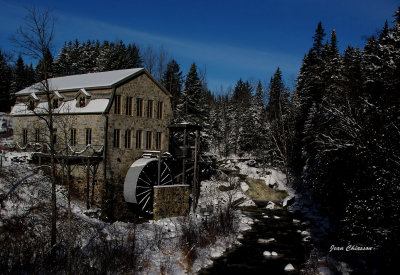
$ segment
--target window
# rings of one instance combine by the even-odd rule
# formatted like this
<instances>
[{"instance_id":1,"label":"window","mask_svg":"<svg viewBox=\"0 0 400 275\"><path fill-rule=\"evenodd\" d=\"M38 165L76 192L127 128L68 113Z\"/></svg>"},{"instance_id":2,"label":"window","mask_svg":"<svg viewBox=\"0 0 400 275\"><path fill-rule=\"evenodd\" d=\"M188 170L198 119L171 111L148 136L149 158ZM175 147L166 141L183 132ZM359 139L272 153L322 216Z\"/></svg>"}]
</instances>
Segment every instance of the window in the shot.
<instances>
[{"instance_id":1,"label":"window","mask_svg":"<svg viewBox=\"0 0 400 275\"><path fill-rule=\"evenodd\" d=\"M141 149L142 143L142 132L141 130L137 130L136 133L136 147L137 149Z\"/></svg>"},{"instance_id":2,"label":"window","mask_svg":"<svg viewBox=\"0 0 400 275\"><path fill-rule=\"evenodd\" d=\"M57 142L57 130L55 127L53 130L53 143L56 144Z\"/></svg>"},{"instance_id":3,"label":"window","mask_svg":"<svg viewBox=\"0 0 400 275\"><path fill-rule=\"evenodd\" d=\"M157 132L156 134L155 145L156 149L155 147L156 150L161 150L162 134L161 132Z\"/></svg>"},{"instance_id":4,"label":"window","mask_svg":"<svg viewBox=\"0 0 400 275\"><path fill-rule=\"evenodd\" d=\"M26 145L28 142L28 133L27 129L23 129L22 136L22 141L23 145Z\"/></svg>"},{"instance_id":5,"label":"window","mask_svg":"<svg viewBox=\"0 0 400 275\"><path fill-rule=\"evenodd\" d=\"M143 99L139 98L137 98L136 103L137 117L142 117L143 115Z\"/></svg>"},{"instance_id":6,"label":"window","mask_svg":"<svg viewBox=\"0 0 400 275\"><path fill-rule=\"evenodd\" d=\"M86 105L86 103L85 96L80 96L79 99L79 107L85 107Z\"/></svg>"},{"instance_id":7,"label":"window","mask_svg":"<svg viewBox=\"0 0 400 275\"><path fill-rule=\"evenodd\" d=\"M134 98L130 97L127 97L126 100L126 115L132 116L132 99Z\"/></svg>"},{"instance_id":8,"label":"window","mask_svg":"<svg viewBox=\"0 0 400 275\"><path fill-rule=\"evenodd\" d=\"M120 130L118 129L114 129L114 138L113 147L115 148L119 148L120 146Z\"/></svg>"},{"instance_id":9,"label":"window","mask_svg":"<svg viewBox=\"0 0 400 275\"><path fill-rule=\"evenodd\" d=\"M148 118L152 118L153 116L153 100L148 100L147 109L147 116Z\"/></svg>"},{"instance_id":10,"label":"window","mask_svg":"<svg viewBox=\"0 0 400 275\"><path fill-rule=\"evenodd\" d=\"M40 142L40 130L41 129L37 128L35 130L35 142L38 143Z\"/></svg>"},{"instance_id":11,"label":"window","mask_svg":"<svg viewBox=\"0 0 400 275\"><path fill-rule=\"evenodd\" d=\"M72 146L76 146L76 128L71 128L70 131L70 145Z\"/></svg>"},{"instance_id":12,"label":"window","mask_svg":"<svg viewBox=\"0 0 400 275\"><path fill-rule=\"evenodd\" d=\"M114 113L117 114L121 114L121 97L120 95L116 95L114 109Z\"/></svg>"},{"instance_id":13,"label":"window","mask_svg":"<svg viewBox=\"0 0 400 275\"><path fill-rule=\"evenodd\" d=\"M88 145L92 143L92 129L90 128L86 128L86 135L85 137L86 145Z\"/></svg>"},{"instance_id":14,"label":"window","mask_svg":"<svg viewBox=\"0 0 400 275\"><path fill-rule=\"evenodd\" d=\"M157 105L157 119L162 119L163 115L163 102L159 101Z\"/></svg>"},{"instance_id":15,"label":"window","mask_svg":"<svg viewBox=\"0 0 400 275\"><path fill-rule=\"evenodd\" d=\"M146 134L146 149L149 150L151 149L152 145L152 133L151 131L147 131Z\"/></svg>"},{"instance_id":16,"label":"window","mask_svg":"<svg viewBox=\"0 0 400 275\"><path fill-rule=\"evenodd\" d=\"M125 131L125 148L131 148L131 129L130 131L129 129Z\"/></svg>"},{"instance_id":17,"label":"window","mask_svg":"<svg viewBox=\"0 0 400 275\"><path fill-rule=\"evenodd\" d=\"M32 100L29 101L28 110L29 110L33 111L35 107L35 102Z\"/></svg>"},{"instance_id":18,"label":"window","mask_svg":"<svg viewBox=\"0 0 400 275\"><path fill-rule=\"evenodd\" d=\"M53 99L53 104L52 105L53 109L55 109L59 107L59 100L57 99Z\"/></svg>"}]
</instances>

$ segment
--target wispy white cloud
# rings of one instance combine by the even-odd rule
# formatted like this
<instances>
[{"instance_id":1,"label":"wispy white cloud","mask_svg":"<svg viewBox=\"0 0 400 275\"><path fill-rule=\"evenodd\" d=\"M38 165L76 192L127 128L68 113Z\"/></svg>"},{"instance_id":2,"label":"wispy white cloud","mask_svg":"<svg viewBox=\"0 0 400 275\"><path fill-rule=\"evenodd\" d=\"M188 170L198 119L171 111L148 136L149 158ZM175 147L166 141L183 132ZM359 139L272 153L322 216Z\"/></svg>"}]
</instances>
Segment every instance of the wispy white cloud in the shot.
<instances>
[{"instance_id":1,"label":"wispy white cloud","mask_svg":"<svg viewBox=\"0 0 400 275\"><path fill-rule=\"evenodd\" d=\"M167 34L162 34L140 30L141 26L135 25L133 20L132 26L122 26L105 21L68 14L56 10L52 12L56 16L55 36L56 48L61 47L65 41L77 39L80 40L107 40L111 41L122 40L128 43L134 42L140 45L152 44L153 46L163 45L171 54L175 58L187 69L192 62L196 62L201 67L206 66L210 87L217 89L222 85L225 87L235 82L241 77L245 79L250 77L263 78L268 78L278 65L283 71L289 74L297 73L300 63L299 57L284 53L278 52L256 50L249 48L242 48L211 41L195 41L186 39L183 37L173 37ZM15 32L16 26L22 23L21 21L25 12L23 8L15 4L5 3L0 0L0 4L4 7L3 12L0 12L1 17L0 22L0 29L3 34L8 33L10 35Z\"/></svg>"},{"instance_id":2,"label":"wispy white cloud","mask_svg":"<svg viewBox=\"0 0 400 275\"><path fill-rule=\"evenodd\" d=\"M154 45L162 45L180 62L188 63L195 62L201 64L206 64L211 86L218 87L217 79L226 85L228 83L232 83L232 79L244 78L252 76L259 77L260 73L266 74L263 77L268 77L279 66L286 74L297 74L300 64L302 58L288 54L279 52L255 50L250 48L243 48L211 42L204 42L188 40L184 38L177 37L137 30L134 26L122 26L92 19L73 16L57 13L58 23L58 29L57 36L61 43L66 40L78 39L121 40L128 42L133 42L143 45L151 44Z\"/></svg>"}]
</instances>

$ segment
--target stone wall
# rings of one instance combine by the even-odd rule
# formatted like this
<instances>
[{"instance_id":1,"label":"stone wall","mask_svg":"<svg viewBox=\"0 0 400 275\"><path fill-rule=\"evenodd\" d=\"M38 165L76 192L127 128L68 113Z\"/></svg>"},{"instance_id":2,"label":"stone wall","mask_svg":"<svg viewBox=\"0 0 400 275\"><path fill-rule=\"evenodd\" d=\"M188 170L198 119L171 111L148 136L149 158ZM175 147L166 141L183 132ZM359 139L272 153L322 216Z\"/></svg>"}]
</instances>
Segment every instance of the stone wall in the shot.
<instances>
[{"instance_id":1,"label":"stone wall","mask_svg":"<svg viewBox=\"0 0 400 275\"><path fill-rule=\"evenodd\" d=\"M155 150L155 137L157 132L161 132L161 152L168 152L169 135L168 126L172 118L172 112L170 100L170 95L166 94L147 74L141 74L115 87L115 93L112 98L112 89L98 90L91 90L92 99L99 98L107 98L114 99L110 104L108 113L95 113L59 115L54 116L58 147L64 146L64 130L66 130L66 139L70 138L69 128L76 128L76 145L71 147L78 152L86 147L86 128L92 128L92 137L91 144L98 150L105 142L105 134L107 134L106 163L105 168L103 160L99 165L96 177L96 183L94 187L94 202L100 206L105 180L112 189L109 200L116 202L115 213L116 218L123 218L126 212L124 207L123 188L124 179L129 168L135 160L141 157L145 150L146 132L152 132L152 145L150 150ZM27 129L29 143L35 141L35 128L40 129L41 141L49 140L47 130L43 122L39 118L32 115L14 116L14 141L22 145L23 135L23 129ZM73 188L85 199L86 177L86 171L83 164L72 170L73 182ZM136 114L136 98L143 98L143 114L140 118ZM136 148L136 130L142 130L142 143L141 148ZM132 97L132 114L126 114L126 97ZM115 128L120 130L119 146L113 146ZM131 130L130 148L125 148L125 140L126 130ZM153 113L152 117L146 117L149 99L153 101ZM157 102L163 102L162 118L157 118ZM114 110L116 96L120 96L120 111L117 115ZM75 96L77 91L62 93L69 100ZM90 178L90 195L92 191L92 178ZM84 155L91 155L92 150L88 150ZM106 169L107 179L104 178L104 168ZM107 120L107 129L105 128Z\"/></svg>"},{"instance_id":2,"label":"stone wall","mask_svg":"<svg viewBox=\"0 0 400 275\"><path fill-rule=\"evenodd\" d=\"M154 218L156 220L169 217L182 216L189 214L189 185L170 185L168 186L154 186L154 204L153 208Z\"/></svg>"}]
</instances>

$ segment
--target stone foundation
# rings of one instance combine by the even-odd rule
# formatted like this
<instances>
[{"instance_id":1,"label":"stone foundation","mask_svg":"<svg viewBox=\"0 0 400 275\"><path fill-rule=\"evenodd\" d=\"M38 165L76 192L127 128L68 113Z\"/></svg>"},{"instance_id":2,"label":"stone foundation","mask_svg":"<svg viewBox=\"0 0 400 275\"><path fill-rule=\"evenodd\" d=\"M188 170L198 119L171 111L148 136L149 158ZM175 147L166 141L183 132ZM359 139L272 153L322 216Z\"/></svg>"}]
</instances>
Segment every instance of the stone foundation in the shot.
<instances>
[{"instance_id":1,"label":"stone foundation","mask_svg":"<svg viewBox=\"0 0 400 275\"><path fill-rule=\"evenodd\" d=\"M154 204L153 206L154 220L158 220L163 218L188 215L189 211L189 185L172 185L168 186L154 186Z\"/></svg>"}]
</instances>

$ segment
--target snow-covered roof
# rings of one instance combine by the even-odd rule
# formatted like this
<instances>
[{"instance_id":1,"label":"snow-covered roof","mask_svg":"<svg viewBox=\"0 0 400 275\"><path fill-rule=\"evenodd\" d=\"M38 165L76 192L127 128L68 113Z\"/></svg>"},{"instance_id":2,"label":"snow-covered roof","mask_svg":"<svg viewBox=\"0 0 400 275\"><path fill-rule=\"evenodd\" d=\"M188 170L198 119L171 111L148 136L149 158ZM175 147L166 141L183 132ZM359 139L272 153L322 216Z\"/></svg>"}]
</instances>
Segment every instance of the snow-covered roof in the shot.
<instances>
[{"instance_id":1,"label":"snow-covered roof","mask_svg":"<svg viewBox=\"0 0 400 275\"><path fill-rule=\"evenodd\" d=\"M30 95L33 99L39 101L39 99L35 93L36 92L32 92Z\"/></svg>"},{"instance_id":2,"label":"snow-covered roof","mask_svg":"<svg viewBox=\"0 0 400 275\"><path fill-rule=\"evenodd\" d=\"M57 108L53 110L53 114L67 114L100 113L104 113L109 103L109 99L91 99L85 107L77 107L77 99L68 101L64 102ZM21 103L17 103L13 108L10 114L14 116L27 115L33 115L34 113L33 111L29 110L27 104ZM40 113L45 114L48 109L48 102L42 102L37 105L38 106L34 109L35 113Z\"/></svg>"},{"instance_id":3,"label":"snow-covered roof","mask_svg":"<svg viewBox=\"0 0 400 275\"><path fill-rule=\"evenodd\" d=\"M54 91L54 93L58 98L63 99L65 98L58 92L60 91Z\"/></svg>"},{"instance_id":4,"label":"snow-covered roof","mask_svg":"<svg viewBox=\"0 0 400 275\"><path fill-rule=\"evenodd\" d=\"M87 97L91 97L91 94L87 91L85 90L87 89L81 88L78 92L78 94L83 94Z\"/></svg>"},{"instance_id":5,"label":"snow-covered roof","mask_svg":"<svg viewBox=\"0 0 400 275\"><path fill-rule=\"evenodd\" d=\"M110 88L117 84L134 75L140 72L144 71L144 68L134 68L132 69L116 70L112 71L104 72L75 75L69 76L59 77L48 79L49 87L51 91L62 91L77 90L83 88L87 89L100 88ZM28 87L16 93L16 95L27 95L36 92L40 91L42 84L39 82Z\"/></svg>"}]
</instances>

